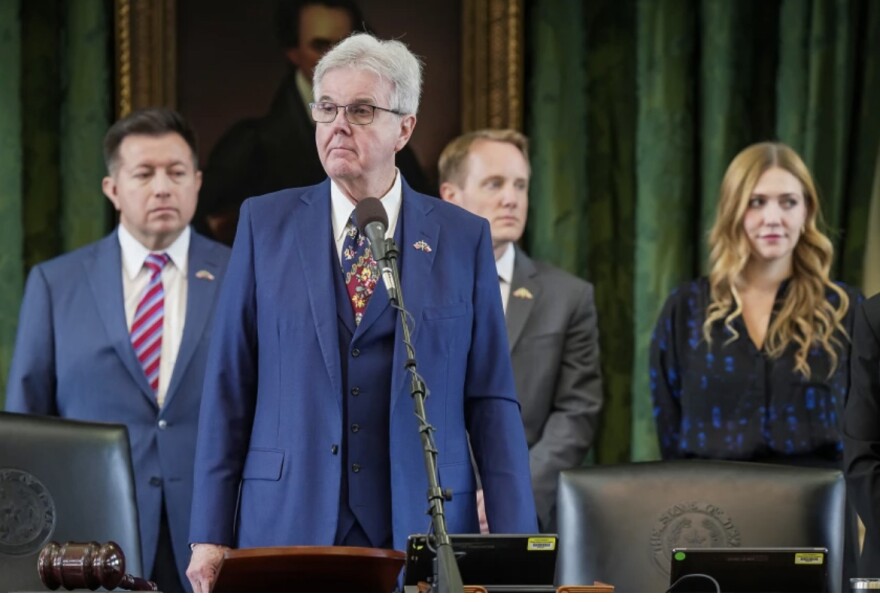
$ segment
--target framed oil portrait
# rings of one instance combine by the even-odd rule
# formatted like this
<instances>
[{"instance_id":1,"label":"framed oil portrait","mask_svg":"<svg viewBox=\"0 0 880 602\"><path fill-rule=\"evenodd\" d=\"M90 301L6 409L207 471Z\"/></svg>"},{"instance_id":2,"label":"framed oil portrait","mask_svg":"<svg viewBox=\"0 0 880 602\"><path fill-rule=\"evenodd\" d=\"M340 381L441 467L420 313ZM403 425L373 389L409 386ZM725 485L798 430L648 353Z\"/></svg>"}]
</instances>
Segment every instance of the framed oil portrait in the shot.
<instances>
[{"instance_id":1,"label":"framed oil portrait","mask_svg":"<svg viewBox=\"0 0 880 602\"><path fill-rule=\"evenodd\" d=\"M218 139L236 121L265 113L286 67L283 51L275 37L274 13L276 0L114 0L116 63L116 112L118 118L137 108L160 105L176 107L192 122L199 136L201 159L207 158ZM522 127L523 69L523 0L442 0L418 4L407 0L356 0L367 26L377 37L400 39L425 62L423 94L417 128L410 144L425 173L435 177L437 157L447 142L461 132L482 127Z\"/></svg>"}]
</instances>

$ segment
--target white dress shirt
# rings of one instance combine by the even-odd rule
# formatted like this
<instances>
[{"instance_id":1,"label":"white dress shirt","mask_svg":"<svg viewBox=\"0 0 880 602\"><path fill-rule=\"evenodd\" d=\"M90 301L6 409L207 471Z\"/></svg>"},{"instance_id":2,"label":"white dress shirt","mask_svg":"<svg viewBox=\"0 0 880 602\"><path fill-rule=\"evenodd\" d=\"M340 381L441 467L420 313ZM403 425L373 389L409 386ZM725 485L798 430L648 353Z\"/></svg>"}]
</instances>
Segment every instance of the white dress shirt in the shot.
<instances>
[{"instance_id":1,"label":"white dress shirt","mask_svg":"<svg viewBox=\"0 0 880 602\"><path fill-rule=\"evenodd\" d=\"M347 224L355 205L345 194L335 182L331 180L331 198L332 210L331 219L337 254L341 266L341 258ZM380 200L387 213L389 224L386 233L386 238L393 238L398 220L402 199L402 191L401 178L398 170L395 170L395 178L392 187Z\"/></svg>"},{"instance_id":2,"label":"white dress shirt","mask_svg":"<svg viewBox=\"0 0 880 602\"><path fill-rule=\"evenodd\" d=\"M312 83L305 77L300 69L296 69L295 81L299 95L303 102L306 112L311 120L311 109L309 105L310 103L314 102L314 99Z\"/></svg>"},{"instance_id":3,"label":"white dress shirt","mask_svg":"<svg viewBox=\"0 0 880 602\"><path fill-rule=\"evenodd\" d=\"M504 313L506 313L514 269L515 257L515 245L508 242L508 246L500 258L496 260L496 267L499 278L499 283Z\"/></svg>"},{"instance_id":4,"label":"white dress shirt","mask_svg":"<svg viewBox=\"0 0 880 602\"><path fill-rule=\"evenodd\" d=\"M190 227L185 228L175 241L166 249L154 251L147 249L120 224L118 231L122 262L122 277L126 322L129 332L140 300L150 280L150 270L143 265L149 253L168 253L170 260L162 271L162 281L164 292L164 315L157 401L159 408L163 406L182 338L186 314L188 253L190 241Z\"/></svg>"}]
</instances>

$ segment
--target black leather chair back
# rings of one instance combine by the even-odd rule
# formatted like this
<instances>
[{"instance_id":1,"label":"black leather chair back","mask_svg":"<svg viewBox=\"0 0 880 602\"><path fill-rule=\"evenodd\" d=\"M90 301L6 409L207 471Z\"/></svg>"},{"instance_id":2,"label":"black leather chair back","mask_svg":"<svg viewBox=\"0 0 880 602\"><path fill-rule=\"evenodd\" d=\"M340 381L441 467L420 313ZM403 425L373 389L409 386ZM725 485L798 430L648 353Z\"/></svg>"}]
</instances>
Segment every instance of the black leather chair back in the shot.
<instances>
[{"instance_id":1,"label":"black leather chair back","mask_svg":"<svg viewBox=\"0 0 880 602\"><path fill-rule=\"evenodd\" d=\"M115 541L126 555L126 573L142 577L142 568L137 509L128 435L124 425L90 423L47 417L0 412L0 591L48 591L41 583L37 569L37 558L42 547L51 540L60 542Z\"/></svg>"},{"instance_id":2,"label":"black leather chair back","mask_svg":"<svg viewBox=\"0 0 880 602\"><path fill-rule=\"evenodd\" d=\"M685 460L580 468L561 473L558 494L558 528L560 548L557 571L557 585L591 584L595 580L613 584L618 592L664 592L669 586L670 552L673 547L826 547L829 551L829 591L839 592L841 587L845 492L844 476L838 470L723 461Z\"/></svg>"}]
</instances>

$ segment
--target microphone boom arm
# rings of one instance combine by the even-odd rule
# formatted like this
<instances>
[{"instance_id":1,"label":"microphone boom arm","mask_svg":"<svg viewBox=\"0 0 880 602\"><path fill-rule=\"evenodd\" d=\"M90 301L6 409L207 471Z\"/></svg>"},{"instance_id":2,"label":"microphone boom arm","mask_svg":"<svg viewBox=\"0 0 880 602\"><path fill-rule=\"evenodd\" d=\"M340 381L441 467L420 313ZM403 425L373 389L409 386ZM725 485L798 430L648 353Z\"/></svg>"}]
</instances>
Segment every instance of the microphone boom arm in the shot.
<instances>
[{"instance_id":1,"label":"microphone boom arm","mask_svg":"<svg viewBox=\"0 0 880 602\"><path fill-rule=\"evenodd\" d=\"M437 469L437 460L438 451L433 438L433 428L427 420L425 402L428 392L424 381L418 373L415 352L411 342L411 335L408 319L410 315L405 308L399 277L397 262L399 252L393 239L385 239L385 247L383 256L379 262L384 279L387 268L393 283L393 290L386 285L392 306L397 309L401 319L402 333L407 356L405 367L411 374L411 383L410 394L414 402L414 408L419 424L419 428L424 454L424 461L428 484L427 496L436 544L435 573L434 589L440 593L463 593L462 580L446 525L443 502L451 499L453 493L440 487Z\"/></svg>"}]
</instances>

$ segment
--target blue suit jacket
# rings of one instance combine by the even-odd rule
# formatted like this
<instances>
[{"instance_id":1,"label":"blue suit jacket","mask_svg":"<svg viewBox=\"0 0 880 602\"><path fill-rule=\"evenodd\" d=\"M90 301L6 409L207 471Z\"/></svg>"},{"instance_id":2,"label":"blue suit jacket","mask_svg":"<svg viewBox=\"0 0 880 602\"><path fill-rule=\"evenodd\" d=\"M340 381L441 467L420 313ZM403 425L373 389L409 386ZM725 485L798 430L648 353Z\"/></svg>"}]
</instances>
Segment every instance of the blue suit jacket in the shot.
<instances>
[{"instance_id":1,"label":"blue suit jacket","mask_svg":"<svg viewBox=\"0 0 880 602\"><path fill-rule=\"evenodd\" d=\"M34 267L28 278L19 321L15 351L8 379L6 409L10 411L60 416L73 419L121 423L128 426L134 468L145 576L151 575L156 552L163 489L167 500L169 525L182 584L188 588L185 570L189 560L188 535L192 493L192 471L200 400L215 296L224 275L230 250L193 232L190 244L187 283L187 306L184 332L163 408L160 412L131 344L124 311L120 245L115 231L102 240ZM214 280L195 278L200 269L213 273Z\"/></svg>"},{"instance_id":2,"label":"blue suit jacket","mask_svg":"<svg viewBox=\"0 0 880 602\"><path fill-rule=\"evenodd\" d=\"M333 273L339 264L332 242L330 180L313 187L286 190L251 199L243 205L228 275L221 292L206 376L197 452L191 541L244 547L282 545L333 545L339 508L342 461L343 398ZM491 529L498 532L534 532L537 526L529 475L527 447L515 392L488 222L445 202L413 192L404 182L403 195L402 293L416 324L412 333L419 370L431 391L426 403L428 418L435 428L441 486L454 489L454 500L446 504L446 519L450 532L473 532L479 529L474 499L475 481L468 445L469 437L482 477ZM425 467L398 322L393 362L389 424L393 546L403 550L408 534L428 531ZM378 295L371 301L388 303L386 295Z\"/></svg>"}]
</instances>

